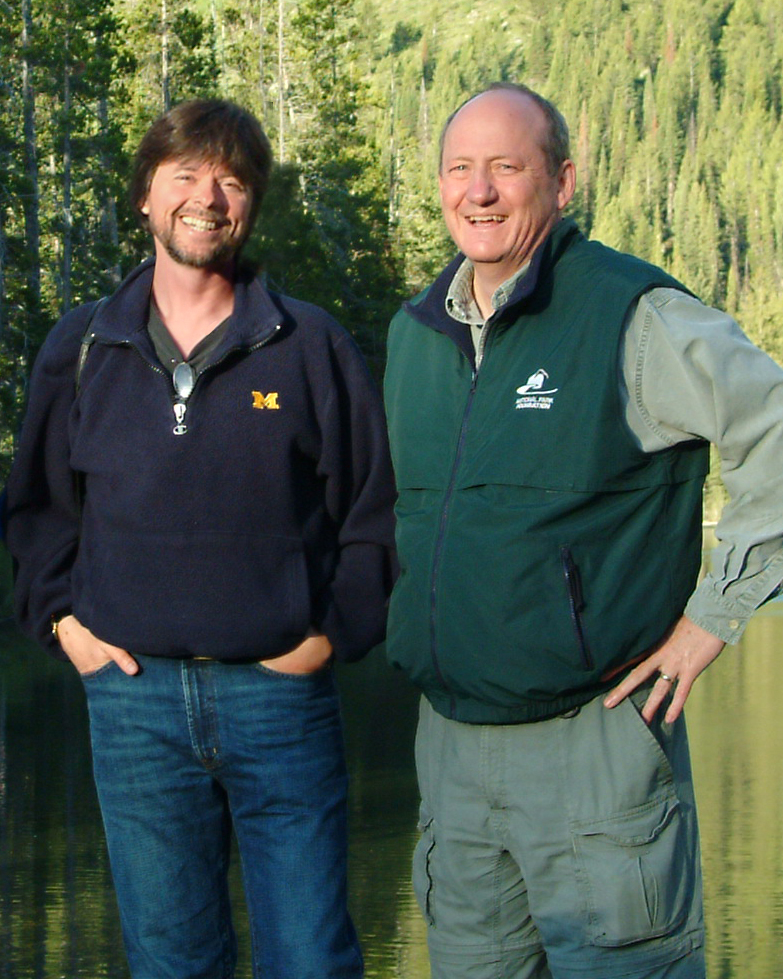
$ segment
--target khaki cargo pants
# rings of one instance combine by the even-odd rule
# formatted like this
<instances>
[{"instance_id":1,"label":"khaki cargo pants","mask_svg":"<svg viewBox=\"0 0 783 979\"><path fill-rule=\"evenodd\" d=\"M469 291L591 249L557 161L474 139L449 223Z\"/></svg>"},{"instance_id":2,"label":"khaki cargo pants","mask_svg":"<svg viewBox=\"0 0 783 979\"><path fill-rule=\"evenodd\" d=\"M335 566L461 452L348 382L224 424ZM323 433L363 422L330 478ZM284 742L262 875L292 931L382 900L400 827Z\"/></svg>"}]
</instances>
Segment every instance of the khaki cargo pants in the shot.
<instances>
[{"instance_id":1,"label":"khaki cargo pants","mask_svg":"<svg viewBox=\"0 0 783 979\"><path fill-rule=\"evenodd\" d=\"M698 832L684 719L670 726L657 719L648 728L638 711L648 692L644 689L609 712L599 698L568 715L537 723L510 725L472 725L444 719L422 698L415 756L421 793L421 837L414 856L414 888L427 923L432 979L704 979L703 923Z\"/></svg>"}]
</instances>

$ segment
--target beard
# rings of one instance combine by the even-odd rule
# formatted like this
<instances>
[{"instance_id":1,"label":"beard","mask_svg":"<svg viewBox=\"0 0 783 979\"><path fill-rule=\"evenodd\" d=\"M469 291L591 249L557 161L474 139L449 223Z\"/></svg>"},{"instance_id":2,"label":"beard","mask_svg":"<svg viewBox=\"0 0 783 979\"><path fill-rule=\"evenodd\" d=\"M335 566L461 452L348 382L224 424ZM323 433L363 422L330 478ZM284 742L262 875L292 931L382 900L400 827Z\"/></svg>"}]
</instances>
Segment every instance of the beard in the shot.
<instances>
[{"instance_id":1,"label":"beard","mask_svg":"<svg viewBox=\"0 0 783 979\"><path fill-rule=\"evenodd\" d=\"M164 248L169 256L177 263L192 268L224 268L233 262L242 247L246 236L238 240L230 235L228 225L223 228L224 233L220 238L209 245L190 245L179 238L176 231L176 225L161 227L150 221L149 226L151 232ZM197 216L204 220L219 220L208 214Z\"/></svg>"},{"instance_id":2,"label":"beard","mask_svg":"<svg viewBox=\"0 0 783 979\"><path fill-rule=\"evenodd\" d=\"M209 249L189 250L179 244L172 234L160 239L168 255L180 264L193 268L224 267L232 262L240 248L241 244L229 239L217 242Z\"/></svg>"}]
</instances>

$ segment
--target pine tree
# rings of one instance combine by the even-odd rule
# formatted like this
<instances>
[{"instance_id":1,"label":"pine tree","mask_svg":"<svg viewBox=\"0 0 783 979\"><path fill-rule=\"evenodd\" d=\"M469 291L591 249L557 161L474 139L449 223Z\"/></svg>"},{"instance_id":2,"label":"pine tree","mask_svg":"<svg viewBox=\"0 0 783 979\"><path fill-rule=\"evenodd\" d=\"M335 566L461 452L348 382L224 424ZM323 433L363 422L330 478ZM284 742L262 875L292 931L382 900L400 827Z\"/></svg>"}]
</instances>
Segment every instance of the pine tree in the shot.
<instances>
[{"instance_id":1,"label":"pine tree","mask_svg":"<svg viewBox=\"0 0 783 979\"><path fill-rule=\"evenodd\" d=\"M388 245L386 174L370 135L362 125L360 114L368 94L359 65L360 33L354 0L301 0L291 23L291 58L297 69L292 75L287 99L298 125L289 134L290 158L297 169L302 207L317 236L317 254L326 271L325 292L311 297L329 309L356 334L370 356L381 357L384 325L400 294L396 270ZM275 270L267 258L265 266L271 279L282 276L282 269Z\"/></svg>"}]
</instances>

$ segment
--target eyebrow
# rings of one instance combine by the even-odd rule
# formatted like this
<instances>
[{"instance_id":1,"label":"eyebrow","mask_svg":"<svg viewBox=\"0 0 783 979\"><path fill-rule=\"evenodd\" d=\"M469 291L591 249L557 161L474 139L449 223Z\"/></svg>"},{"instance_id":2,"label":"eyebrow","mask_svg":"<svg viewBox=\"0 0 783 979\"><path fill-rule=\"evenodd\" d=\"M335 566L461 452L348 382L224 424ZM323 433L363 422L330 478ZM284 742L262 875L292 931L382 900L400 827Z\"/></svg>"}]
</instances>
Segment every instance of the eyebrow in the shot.
<instances>
[{"instance_id":1,"label":"eyebrow","mask_svg":"<svg viewBox=\"0 0 783 979\"><path fill-rule=\"evenodd\" d=\"M487 162L491 163L503 160L523 160L527 158L521 153L514 152L502 153L488 158ZM443 162L459 162L457 161L471 162L478 158L466 153L456 153L448 155L443 154Z\"/></svg>"},{"instance_id":2,"label":"eyebrow","mask_svg":"<svg viewBox=\"0 0 783 979\"><path fill-rule=\"evenodd\" d=\"M222 178L229 177L238 181L244 185L246 181L242 179L239 175L224 164L219 163L213 165L218 178ZM200 169L207 161L195 161L185 160L180 162L176 160L171 161L175 164L175 170L182 170L190 172L194 172ZM225 166L225 170L220 169Z\"/></svg>"}]
</instances>

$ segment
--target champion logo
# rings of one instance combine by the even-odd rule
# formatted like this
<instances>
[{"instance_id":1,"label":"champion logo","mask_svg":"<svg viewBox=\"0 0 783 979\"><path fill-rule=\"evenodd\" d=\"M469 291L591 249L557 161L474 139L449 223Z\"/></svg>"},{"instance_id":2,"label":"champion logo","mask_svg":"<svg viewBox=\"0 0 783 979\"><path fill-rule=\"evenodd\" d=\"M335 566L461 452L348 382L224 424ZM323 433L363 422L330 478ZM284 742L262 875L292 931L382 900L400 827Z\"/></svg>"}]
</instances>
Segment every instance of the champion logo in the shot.
<instances>
[{"instance_id":1,"label":"champion logo","mask_svg":"<svg viewBox=\"0 0 783 979\"><path fill-rule=\"evenodd\" d=\"M528 378L527 382L516 389L516 393L519 397L516 400L515 408L519 410L524 409L532 409L547 410L551 408L554 402L554 394L558 391L558 387L551 387L548 373L543 368L539 368Z\"/></svg>"}]
</instances>

